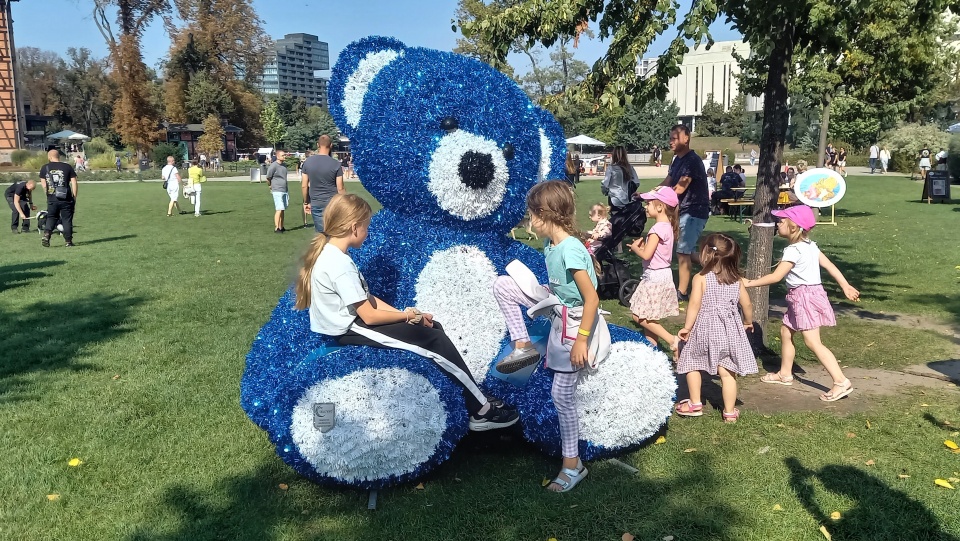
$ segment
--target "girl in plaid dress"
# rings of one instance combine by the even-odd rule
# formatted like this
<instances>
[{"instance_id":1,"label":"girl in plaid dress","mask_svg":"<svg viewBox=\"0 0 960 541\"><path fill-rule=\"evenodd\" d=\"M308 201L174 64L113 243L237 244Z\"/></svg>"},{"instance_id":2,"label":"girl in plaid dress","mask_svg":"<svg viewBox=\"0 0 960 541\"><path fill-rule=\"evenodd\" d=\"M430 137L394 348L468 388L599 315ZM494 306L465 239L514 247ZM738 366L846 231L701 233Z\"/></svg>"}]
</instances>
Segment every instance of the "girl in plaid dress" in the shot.
<instances>
[{"instance_id":1,"label":"girl in plaid dress","mask_svg":"<svg viewBox=\"0 0 960 541\"><path fill-rule=\"evenodd\" d=\"M720 376L722 388L723 407L722 418L726 423L735 423L741 414L735 406L737 395L736 375L744 375L758 372L758 366L745 332L753 330L752 319L752 304L742 283L739 268L741 250L735 241L727 235L717 233L706 236L701 247L700 258L703 266L701 272L694 277L685 324L677 336L686 343L680 353L677 372L685 375L691 398L680 401L674 410L680 416L697 417L702 415L701 388L701 371ZM738 302L742 309L743 319L737 309Z\"/></svg>"},{"instance_id":2,"label":"girl in plaid dress","mask_svg":"<svg viewBox=\"0 0 960 541\"><path fill-rule=\"evenodd\" d=\"M781 366L778 372L765 374L760 380L765 383L792 386L794 378L792 372L795 351L793 340L795 334L800 333L804 341L833 379L833 386L829 392L819 395L822 401L833 402L848 395L853 391L852 383L844 375L834 354L821 341L819 327L836 325L835 315L821 281L820 268L825 268L841 287L846 297L853 301L859 300L859 292L848 283L840 271L819 249L816 243L809 239L809 232L816 224L816 219L811 208L804 204L771 212L778 219L777 230L779 235L789 240L790 244L784 250L782 260L773 272L758 279L744 281L745 287L760 287L774 284L785 279L788 290L786 298L787 310L782 320L781 333Z\"/></svg>"}]
</instances>

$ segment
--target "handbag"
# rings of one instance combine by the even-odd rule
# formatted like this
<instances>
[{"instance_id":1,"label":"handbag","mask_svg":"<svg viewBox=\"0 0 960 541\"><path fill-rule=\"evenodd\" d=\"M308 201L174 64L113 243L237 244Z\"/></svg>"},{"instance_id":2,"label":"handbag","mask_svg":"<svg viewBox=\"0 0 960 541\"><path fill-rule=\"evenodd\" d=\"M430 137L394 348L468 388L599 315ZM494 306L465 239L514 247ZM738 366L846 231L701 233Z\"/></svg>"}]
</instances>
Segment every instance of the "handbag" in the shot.
<instances>
[{"instance_id":1,"label":"handbag","mask_svg":"<svg viewBox=\"0 0 960 541\"><path fill-rule=\"evenodd\" d=\"M163 183L162 186L165 191L168 187L168 184L170 175L168 172L167 178L165 178ZM172 174L172 170L171 168L171 172Z\"/></svg>"}]
</instances>

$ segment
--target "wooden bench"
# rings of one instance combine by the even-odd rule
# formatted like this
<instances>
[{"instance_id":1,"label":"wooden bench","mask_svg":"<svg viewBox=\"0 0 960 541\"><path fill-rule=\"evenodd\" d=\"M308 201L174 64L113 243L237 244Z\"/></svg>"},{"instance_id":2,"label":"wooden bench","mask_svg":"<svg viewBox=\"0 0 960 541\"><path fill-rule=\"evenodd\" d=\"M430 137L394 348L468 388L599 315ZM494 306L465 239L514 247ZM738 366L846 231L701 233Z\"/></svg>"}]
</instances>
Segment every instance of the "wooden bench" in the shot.
<instances>
[{"instance_id":1,"label":"wooden bench","mask_svg":"<svg viewBox=\"0 0 960 541\"><path fill-rule=\"evenodd\" d=\"M743 193L742 197L731 199L721 199L720 202L725 204L730 208L736 208L738 213L734 216L731 212L730 216L735 218L738 222L743 222L744 218L744 213L748 210L752 210L754 202L755 187L745 187L743 188L732 188L733 191L742 191Z\"/></svg>"}]
</instances>

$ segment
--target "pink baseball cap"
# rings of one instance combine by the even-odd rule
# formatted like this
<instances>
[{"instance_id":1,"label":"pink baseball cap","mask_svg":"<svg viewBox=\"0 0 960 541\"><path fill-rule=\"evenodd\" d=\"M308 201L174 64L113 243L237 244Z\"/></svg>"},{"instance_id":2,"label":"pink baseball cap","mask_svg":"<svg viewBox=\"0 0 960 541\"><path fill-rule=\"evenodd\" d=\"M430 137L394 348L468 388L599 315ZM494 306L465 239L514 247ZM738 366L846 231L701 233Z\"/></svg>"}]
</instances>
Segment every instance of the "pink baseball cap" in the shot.
<instances>
[{"instance_id":1,"label":"pink baseball cap","mask_svg":"<svg viewBox=\"0 0 960 541\"><path fill-rule=\"evenodd\" d=\"M641 194L640 197L645 200L658 200L669 206L674 207L678 206L679 202L677 194L671 187L662 186Z\"/></svg>"},{"instance_id":2,"label":"pink baseball cap","mask_svg":"<svg viewBox=\"0 0 960 541\"><path fill-rule=\"evenodd\" d=\"M772 215L781 218L788 218L804 230L809 231L816 225L816 219L812 210L808 205L796 205L783 209L772 211Z\"/></svg>"}]
</instances>

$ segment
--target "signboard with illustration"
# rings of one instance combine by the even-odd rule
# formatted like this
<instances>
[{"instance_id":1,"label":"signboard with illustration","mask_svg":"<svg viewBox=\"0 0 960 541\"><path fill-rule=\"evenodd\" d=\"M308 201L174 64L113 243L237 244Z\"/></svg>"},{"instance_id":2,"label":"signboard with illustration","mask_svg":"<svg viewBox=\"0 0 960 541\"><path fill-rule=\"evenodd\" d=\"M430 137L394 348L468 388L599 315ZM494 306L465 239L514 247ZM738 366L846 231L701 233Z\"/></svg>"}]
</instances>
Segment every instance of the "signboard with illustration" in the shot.
<instances>
[{"instance_id":1,"label":"signboard with illustration","mask_svg":"<svg viewBox=\"0 0 960 541\"><path fill-rule=\"evenodd\" d=\"M832 206L839 202L844 195L846 190L845 180L838 172L825 168L813 168L799 175L794 185L794 191L798 199L803 203L809 206L819 208Z\"/></svg>"},{"instance_id":2,"label":"signboard with illustration","mask_svg":"<svg viewBox=\"0 0 960 541\"><path fill-rule=\"evenodd\" d=\"M926 174L922 198L929 202L948 202L950 199L950 175L948 171L944 170L929 170Z\"/></svg>"}]
</instances>

